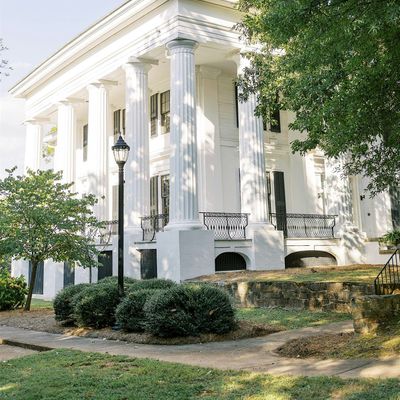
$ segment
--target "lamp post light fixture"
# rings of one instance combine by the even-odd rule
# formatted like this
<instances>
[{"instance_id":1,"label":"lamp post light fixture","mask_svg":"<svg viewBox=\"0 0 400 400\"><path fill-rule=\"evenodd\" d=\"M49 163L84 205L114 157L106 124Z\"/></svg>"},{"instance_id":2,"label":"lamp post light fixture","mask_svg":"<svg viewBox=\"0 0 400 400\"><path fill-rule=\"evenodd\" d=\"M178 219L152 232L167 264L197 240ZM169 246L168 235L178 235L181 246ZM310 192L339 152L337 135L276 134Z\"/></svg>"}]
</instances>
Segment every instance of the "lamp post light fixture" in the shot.
<instances>
[{"instance_id":1,"label":"lamp post light fixture","mask_svg":"<svg viewBox=\"0 0 400 400\"><path fill-rule=\"evenodd\" d=\"M124 266L123 262L124 252L124 208L124 166L128 158L130 147L124 140L120 133L118 139L112 148L113 153L114 157L119 169L119 178L118 201L118 287L119 295L123 297L124 291Z\"/></svg>"}]
</instances>

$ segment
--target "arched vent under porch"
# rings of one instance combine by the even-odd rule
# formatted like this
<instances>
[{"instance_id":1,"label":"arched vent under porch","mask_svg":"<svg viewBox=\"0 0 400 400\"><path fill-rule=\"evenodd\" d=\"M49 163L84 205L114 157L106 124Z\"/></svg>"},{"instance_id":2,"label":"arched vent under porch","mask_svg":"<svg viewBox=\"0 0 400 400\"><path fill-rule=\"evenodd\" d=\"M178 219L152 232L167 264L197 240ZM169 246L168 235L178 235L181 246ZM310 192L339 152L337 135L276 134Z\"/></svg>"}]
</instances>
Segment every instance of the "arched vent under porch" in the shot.
<instances>
[{"instance_id":1,"label":"arched vent under porch","mask_svg":"<svg viewBox=\"0 0 400 400\"><path fill-rule=\"evenodd\" d=\"M243 256L237 253L233 252L226 252L217 256L215 260L215 271L218 272L233 271L246 270L246 261Z\"/></svg>"},{"instance_id":2,"label":"arched vent under porch","mask_svg":"<svg viewBox=\"0 0 400 400\"><path fill-rule=\"evenodd\" d=\"M322 251L318 251L311 250L307 251L301 251L292 253L285 257L285 268L299 268L303 267L324 266L336 266L337 264L336 258L332 254Z\"/></svg>"}]
</instances>

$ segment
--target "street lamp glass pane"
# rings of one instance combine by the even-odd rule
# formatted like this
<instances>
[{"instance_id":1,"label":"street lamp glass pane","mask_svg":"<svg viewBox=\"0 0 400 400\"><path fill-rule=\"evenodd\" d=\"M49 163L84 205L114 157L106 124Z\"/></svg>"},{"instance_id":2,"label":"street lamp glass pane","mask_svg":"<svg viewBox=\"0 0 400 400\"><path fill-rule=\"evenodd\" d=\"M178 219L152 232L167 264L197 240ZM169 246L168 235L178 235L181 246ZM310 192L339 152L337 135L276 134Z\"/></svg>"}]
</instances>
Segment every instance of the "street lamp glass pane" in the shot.
<instances>
[{"instance_id":1,"label":"street lamp glass pane","mask_svg":"<svg viewBox=\"0 0 400 400\"><path fill-rule=\"evenodd\" d=\"M126 163L128 156L129 151L128 148L114 148L113 150L114 156L116 163Z\"/></svg>"}]
</instances>

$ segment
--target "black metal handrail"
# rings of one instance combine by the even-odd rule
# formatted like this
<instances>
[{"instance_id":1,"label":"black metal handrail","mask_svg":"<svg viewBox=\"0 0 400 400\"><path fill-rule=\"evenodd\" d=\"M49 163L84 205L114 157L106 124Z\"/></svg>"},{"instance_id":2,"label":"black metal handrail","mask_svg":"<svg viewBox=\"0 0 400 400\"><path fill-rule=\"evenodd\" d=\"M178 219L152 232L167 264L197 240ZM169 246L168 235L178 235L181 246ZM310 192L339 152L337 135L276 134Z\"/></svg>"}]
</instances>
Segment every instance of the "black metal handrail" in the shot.
<instances>
[{"instance_id":1,"label":"black metal handrail","mask_svg":"<svg viewBox=\"0 0 400 400\"><path fill-rule=\"evenodd\" d=\"M396 289L400 289L400 256L399 247L396 250L374 280L375 294L379 295L388 294L392 294Z\"/></svg>"},{"instance_id":2,"label":"black metal handrail","mask_svg":"<svg viewBox=\"0 0 400 400\"><path fill-rule=\"evenodd\" d=\"M147 216L141 218L142 240L145 241L153 241L157 232L163 231L165 226L168 224L169 218L169 214L159 214L155 215Z\"/></svg>"},{"instance_id":3,"label":"black metal handrail","mask_svg":"<svg viewBox=\"0 0 400 400\"><path fill-rule=\"evenodd\" d=\"M248 225L248 214L242 213L235 213L213 212L200 212L203 216L203 223L207 230L211 230L214 231L216 241L217 240L241 240L246 239L246 228Z\"/></svg>"},{"instance_id":4,"label":"black metal handrail","mask_svg":"<svg viewBox=\"0 0 400 400\"><path fill-rule=\"evenodd\" d=\"M280 213L270 213L270 221L277 231L278 230L283 231L285 238L334 238L334 229L336 222L335 215L313 214Z\"/></svg>"}]
</instances>

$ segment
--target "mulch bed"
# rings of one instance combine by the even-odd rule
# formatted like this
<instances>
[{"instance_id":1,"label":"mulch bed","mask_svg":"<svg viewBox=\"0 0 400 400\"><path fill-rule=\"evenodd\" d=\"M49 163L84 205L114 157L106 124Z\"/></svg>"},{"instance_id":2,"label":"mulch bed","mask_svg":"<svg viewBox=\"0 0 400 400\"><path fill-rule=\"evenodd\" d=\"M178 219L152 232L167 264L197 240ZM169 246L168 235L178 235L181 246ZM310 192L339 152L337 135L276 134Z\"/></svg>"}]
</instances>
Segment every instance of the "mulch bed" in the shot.
<instances>
[{"instance_id":1,"label":"mulch bed","mask_svg":"<svg viewBox=\"0 0 400 400\"><path fill-rule=\"evenodd\" d=\"M332 354L332 348L339 352L343 348L347 346L350 341L354 338L355 334L354 332L349 332L345 333L331 334L294 339L286 343L277 349L276 353L283 357L294 358L321 358L319 359L329 358Z\"/></svg>"},{"instance_id":2,"label":"mulch bed","mask_svg":"<svg viewBox=\"0 0 400 400\"><path fill-rule=\"evenodd\" d=\"M5 325L14 327L46 332L95 338L102 338L142 344L159 344L166 345L187 344L234 340L263 336L273 333L281 331L279 328L263 324L259 324L246 321L239 321L238 328L231 332L222 335L214 334L202 334L197 337L160 338L146 333L129 333L121 331L115 331L110 328L96 329L72 327L65 327L55 321L53 310L47 309L41 309L28 312L17 310L4 312L0 312L0 325Z\"/></svg>"}]
</instances>

